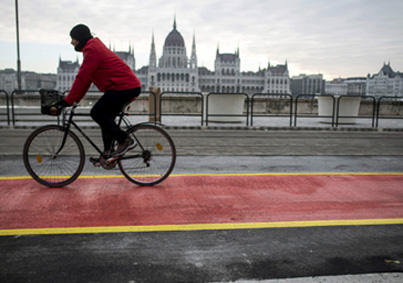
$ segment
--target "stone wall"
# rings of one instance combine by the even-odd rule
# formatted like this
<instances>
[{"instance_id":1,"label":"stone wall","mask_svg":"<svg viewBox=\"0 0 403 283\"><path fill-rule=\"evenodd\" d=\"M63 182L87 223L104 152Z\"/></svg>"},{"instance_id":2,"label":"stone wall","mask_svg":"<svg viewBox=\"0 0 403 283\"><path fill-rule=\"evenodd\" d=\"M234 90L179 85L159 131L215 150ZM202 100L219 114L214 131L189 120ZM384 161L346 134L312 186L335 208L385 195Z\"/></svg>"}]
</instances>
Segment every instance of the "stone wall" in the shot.
<instances>
[{"instance_id":1,"label":"stone wall","mask_svg":"<svg viewBox=\"0 0 403 283\"><path fill-rule=\"evenodd\" d=\"M162 100L162 114L190 114L201 113L202 109L202 100L201 96L191 95L187 96L171 95L163 95ZM256 97L253 101L253 110L254 114L290 114L291 99L274 97L267 98L263 97ZM392 115L403 116L403 100L396 101L392 100L381 100L380 115ZM40 98L39 93L32 93L28 94L14 94L14 107L28 106L32 107L37 106L39 109L40 103ZM318 104L317 99L298 99L297 109L299 114L318 114ZM149 110L149 98L147 94L142 94L135 102L131 104L129 112L139 114L146 114ZM101 95L100 93L88 93L80 103L81 107L90 109ZM373 99L362 99L359 111L359 115L372 115L373 111ZM6 99L4 94L0 93L0 106L5 107L6 103ZM292 105L294 114L296 106L296 100L294 99ZM250 113L253 100L249 99L249 113ZM244 105L244 114L247 110L246 102ZM11 108L11 97L9 97L9 104Z\"/></svg>"}]
</instances>

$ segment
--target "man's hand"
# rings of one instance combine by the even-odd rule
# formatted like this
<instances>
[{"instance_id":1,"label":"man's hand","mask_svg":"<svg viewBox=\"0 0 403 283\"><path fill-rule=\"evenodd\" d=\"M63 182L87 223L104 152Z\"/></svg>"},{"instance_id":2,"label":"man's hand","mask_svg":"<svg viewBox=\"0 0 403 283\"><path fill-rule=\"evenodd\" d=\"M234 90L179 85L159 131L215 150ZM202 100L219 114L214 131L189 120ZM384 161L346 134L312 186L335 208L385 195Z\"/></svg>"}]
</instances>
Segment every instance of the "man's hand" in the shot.
<instances>
[{"instance_id":1,"label":"man's hand","mask_svg":"<svg viewBox=\"0 0 403 283\"><path fill-rule=\"evenodd\" d=\"M62 99L50 107L49 112L50 115L57 116L61 113L63 108L71 106L72 105L68 104L62 97Z\"/></svg>"},{"instance_id":2,"label":"man's hand","mask_svg":"<svg viewBox=\"0 0 403 283\"><path fill-rule=\"evenodd\" d=\"M62 98L62 99L53 105L54 106L66 107L70 107L71 105L68 103Z\"/></svg>"}]
</instances>

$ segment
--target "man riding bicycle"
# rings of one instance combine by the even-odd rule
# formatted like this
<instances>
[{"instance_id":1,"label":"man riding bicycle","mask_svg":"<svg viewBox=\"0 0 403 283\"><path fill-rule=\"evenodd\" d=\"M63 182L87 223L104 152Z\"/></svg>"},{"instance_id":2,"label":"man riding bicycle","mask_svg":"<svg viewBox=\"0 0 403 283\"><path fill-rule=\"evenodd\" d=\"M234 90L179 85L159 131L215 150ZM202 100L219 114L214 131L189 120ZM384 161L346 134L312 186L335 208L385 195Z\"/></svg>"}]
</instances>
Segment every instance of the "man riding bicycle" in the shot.
<instances>
[{"instance_id":1,"label":"man riding bicycle","mask_svg":"<svg viewBox=\"0 0 403 283\"><path fill-rule=\"evenodd\" d=\"M136 142L132 139L116 125L115 119L122 109L124 105L134 100L141 93L141 82L127 64L103 44L99 38L94 38L91 34L90 30L86 25L80 24L74 27L70 32L71 42L77 52L82 52L84 58L82 64L70 90L68 95L57 104L57 106L67 107L79 102L86 94L92 83L104 94L95 104L91 110L91 116L96 123L101 127L104 146L104 151L110 150L113 140L117 140L118 144L116 151L106 155L118 156L122 155L136 146ZM95 163L99 163L99 158L90 158L91 162Z\"/></svg>"}]
</instances>

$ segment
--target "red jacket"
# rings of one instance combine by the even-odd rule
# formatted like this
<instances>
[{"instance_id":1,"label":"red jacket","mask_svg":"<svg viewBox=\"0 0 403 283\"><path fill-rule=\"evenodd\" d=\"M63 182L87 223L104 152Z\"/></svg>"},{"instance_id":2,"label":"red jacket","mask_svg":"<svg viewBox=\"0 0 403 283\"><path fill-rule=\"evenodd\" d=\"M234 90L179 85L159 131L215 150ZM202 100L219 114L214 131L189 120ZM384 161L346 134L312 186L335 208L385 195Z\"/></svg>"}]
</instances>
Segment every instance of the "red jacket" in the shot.
<instances>
[{"instance_id":1,"label":"red jacket","mask_svg":"<svg viewBox=\"0 0 403 283\"><path fill-rule=\"evenodd\" d=\"M126 90L141 87L141 82L126 63L118 57L115 53L110 50L97 38L91 38L85 45L82 50L84 59L82 64L67 97L65 97L66 102L71 105L75 102L79 102L85 95L92 82L102 92L109 90Z\"/></svg>"}]
</instances>

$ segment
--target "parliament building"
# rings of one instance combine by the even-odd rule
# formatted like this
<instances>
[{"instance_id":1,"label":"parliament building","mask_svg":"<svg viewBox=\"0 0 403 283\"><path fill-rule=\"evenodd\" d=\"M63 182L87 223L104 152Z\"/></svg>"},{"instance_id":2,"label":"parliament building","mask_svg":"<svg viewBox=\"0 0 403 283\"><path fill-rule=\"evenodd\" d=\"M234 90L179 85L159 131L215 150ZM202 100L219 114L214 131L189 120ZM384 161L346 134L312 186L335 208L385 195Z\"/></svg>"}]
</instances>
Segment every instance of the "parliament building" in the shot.
<instances>
[{"instance_id":1,"label":"parliament building","mask_svg":"<svg viewBox=\"0 0 403 283\"><path fill-rule=\"evenodd\" d=\"M250 95L256 93L290 94L290 79L288 70L287 61L282 65L271 66L269 62L267 68L260 69L256 72L241 72L241 64L239 48L233 53L221 53L217 47L214 70L210 70L205 67L198 67L196 42L195 35L193 35L191 52L189 57L186 49L186 45L183 37L177 28L175 18L172 31L168 34L165 40L161 57L157 59L154 35L152 35L151 48L149 59L149 65L136 70L134 54L132 47L129 47L129 52L114 52L120 57L130 66L142 82L142 87L145 92L150 87L158 87L164 92L213 92L236 93L246 93ZM75 77L79 68L78 60L75 62L63 61L60 58L59 63L57 81L57 89L64 91L69 90Z\"/></svg>"}]
</instances>

